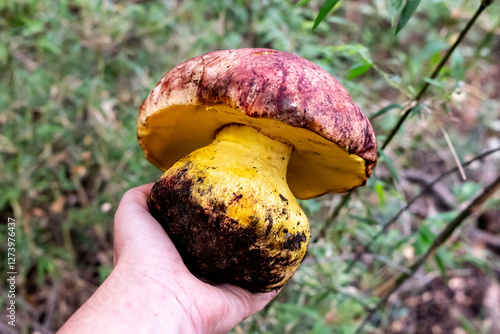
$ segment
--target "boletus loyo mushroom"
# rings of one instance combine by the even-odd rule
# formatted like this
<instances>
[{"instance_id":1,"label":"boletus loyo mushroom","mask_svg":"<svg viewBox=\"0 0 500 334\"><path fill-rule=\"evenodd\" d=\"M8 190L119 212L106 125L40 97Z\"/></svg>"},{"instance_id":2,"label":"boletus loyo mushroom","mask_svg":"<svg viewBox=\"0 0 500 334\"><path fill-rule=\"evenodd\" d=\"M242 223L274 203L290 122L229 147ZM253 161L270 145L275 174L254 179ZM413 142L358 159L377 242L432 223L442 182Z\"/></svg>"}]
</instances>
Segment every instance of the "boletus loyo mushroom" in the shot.
<instances>
[{"instance_id":1,"label":"boletus loyo mushroom","mask_svg":"<svg viewBox=\"0 0 500 334\"><path fill-rule=\"evenodd\" d=\"M304 258L310 236L308 220L295 198L308 199L328 193L344 192L365 184L377 162L375 137L370 123L340 84L324 70L304 59L289 53L267 49L238 49L213 52L193 58L175 67L163 77L141 106L138 119L138 139L147 159L165 172L152 189L148 203L151 214L161 223L180 253L186 265L193 273L216 283L232 283L253 292L263 292L282 287L292 276Z\"/></svg>"}]
</instances>

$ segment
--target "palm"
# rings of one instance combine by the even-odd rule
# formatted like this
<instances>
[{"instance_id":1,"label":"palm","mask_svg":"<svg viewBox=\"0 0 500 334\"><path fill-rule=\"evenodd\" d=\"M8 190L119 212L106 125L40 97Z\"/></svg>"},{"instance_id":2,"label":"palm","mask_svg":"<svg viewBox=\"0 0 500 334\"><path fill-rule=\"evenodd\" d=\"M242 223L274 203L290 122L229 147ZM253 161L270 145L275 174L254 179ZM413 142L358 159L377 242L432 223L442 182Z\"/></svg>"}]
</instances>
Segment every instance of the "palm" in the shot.
<instances>
[{"instance_id":1,"label":"palm","mask_svg":"<svg viewBox=\"0 0 500 334\"><path fill-rule=\"evenodd\" d=\"M138 272L174 294L185 312L195 331L200 332L226 332L248 316L259 311L275 296L277 292L253 294L242 288L228 284L212 285L201 281L189 272L172 242L159 224L149 213L146 200L153 184L148 184L129 191L123 198L115 217L115 265L119 266L130 272Z\"/></svg>"}]
</instances>

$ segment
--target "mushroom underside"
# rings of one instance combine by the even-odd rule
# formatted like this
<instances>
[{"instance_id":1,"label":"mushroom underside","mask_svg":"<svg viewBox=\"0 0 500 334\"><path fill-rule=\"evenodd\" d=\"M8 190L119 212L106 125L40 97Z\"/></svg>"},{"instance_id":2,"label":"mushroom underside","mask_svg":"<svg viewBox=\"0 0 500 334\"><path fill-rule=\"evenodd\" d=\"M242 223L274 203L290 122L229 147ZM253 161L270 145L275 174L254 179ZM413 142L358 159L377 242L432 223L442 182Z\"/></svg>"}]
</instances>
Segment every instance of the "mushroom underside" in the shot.
<instances>
[{"instance_id":1,"label":"mushroom underside","mask_svg":"<svg viewBox=\"0 0 500 334\"><path fill-rule=\"evenodd\" d=\"M179 105L171 107L167 110L161 110L149 116L146 121L139 124L138 137L146 157L155 165L164 171L168 170L176 161L193 151L211 143L217 130L227 124L234 123L249 125L256 128L270 138L282 138L293 145L293 150L288 168L287 175L288 184L295 197L302 199L307 199L317 197L327 193L338 193L345 192L365 184L367 179L364 159L354 154L349 154L347 150L307 129L294 127L270 118L252 118L235 109L222 105L209 106L193 105Z\"/></svg>"}]
</instances>

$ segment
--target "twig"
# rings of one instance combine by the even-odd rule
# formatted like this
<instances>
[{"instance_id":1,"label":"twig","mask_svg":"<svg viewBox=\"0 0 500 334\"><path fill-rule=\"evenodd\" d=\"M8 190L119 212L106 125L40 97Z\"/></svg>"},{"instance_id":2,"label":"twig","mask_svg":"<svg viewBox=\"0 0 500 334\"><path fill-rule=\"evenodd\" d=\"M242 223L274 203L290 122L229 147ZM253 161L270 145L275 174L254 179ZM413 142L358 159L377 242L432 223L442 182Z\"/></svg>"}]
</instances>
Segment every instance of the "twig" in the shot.
<instances>
[{"instance_id":1,"label":"twig","mask_svg":"<svg viewBox=\"0 0 500 334\"><path fill-rule=\"evenodd\" d=\"M430 77L431 80L436 78L441 70L444 66L453 52L456 48L461 42L476 20L479 16L490 3L482 3L472 18L468 22L464 29L460 33L457 39L447 52L441 61L437 66L433 72ZM427 80L413 100L412 106L405 111L389 134L381 149L384 150L391 141L406 119L414 109L419 103L421 99L431 84Z\"/></svg>"},{"instance_id":2,"label":"twig","mask_svg":"<svg viewBox=\"0 0 500 334\"><path fill-rule=\"evenodd\" d=\"M440 181L447 176L458 171L459 167L457 166L448 170L436 178L430 183L417 195L410 200L405 207L402 208L399 212L383 225L382 229L376 234L368 244L364 246L362 251L356 254L356 256L349 264L344 273L349 273L352 269L355 263L359 261L362 254L370 252L370 249L373 244L381 235L385 234L390 226L395 223L402 213L409 209L411 205L415 203L417 200L434 187L434 185ZM487 151L467 161L460 166L466 167L474 162L494 153L500 151L500 147Z\"/></svg>"},{"instance_id":3,"label":"twig","mask_svg":"<svg viewBox=\"0 0 500 334\"><path fill-rule=\"evenodd\" d=\"M462 178L464 181L468 178L467 177L463 168L463 167L460 162L457 154L453 144L447 132L444 128L444 127L439 124L438 125L438 126L443 134L448 145L459 170Z\"/></svg>"},{"instance_id":4,"label":"twig","mask_svg":"<svg viewBox=\"0 0 500 334\"><path fill-rule=\"evenodd\" d=\"M443 206L446 210L450 210L455 207L456 199L455 195L453 195L449 187L444 185L440 182L437 182L429 191L436 195L439 200ZM408 169L403 172L403 177L409 181L418 183L422 185L422 189L432 183L436 177L436 175L428 174L419 169Z\"/></svg>"},{"instance_id":5,"label":"twig","mask_svg":"<svg viewBox=\"0 0 500 334\"><path fill-rule=\"evenodd\" d=\"M458 37L454 44L450 48L447 52L444 57L434 70L429 79L435 79L453 52L463 39L484 9L490 5L492 1L487 1L482 1L480 6L474 15L469 21ZM391 131L380 150L384 150L391 141L406 119L418 104L430 85L430 82L426 81L419 92L408 106L403 114L399 119L397 123ZM343 196L342 200L336 208L329 221L333 221L338 215L342 207L346 205L352 191ZM328 222L320 232L320 236L323 236L327 227L332 223Z\"/></svg>"},{"instance_id":6,"label":"twig","mask_svg":"<svg viewBox=\"0 0 500 334\"><path fill-rule=\"evenodd\" d=\"M410 272L400 274L396 279L392 287L377 304L367 315L359 327L357 328L356 333L361 333L361 332L366 324L377 310L384 306L389 298L401 285L415 274L415 273L432 254L446 242L453 233L467 218L478 210L496 191L500 190L500 173L494 182L487 186L479 196L477 197L444 228L435 239L424 255L416 261L413 265L409 267Z\"/></svg>"},{"instance_id":7,"label":"twig","mask_svg":"<svg viewBox=\"0 0 500 334\"><path fill-rule=\"evenodd\" d=\"M477 229L472 230L471 235L471 239L476 241L480 241L484 243L489 246L493 247L500 248L500 236L481 230L476 228Z\"/></svg>"},{"instance_id":8,"label":"twig","mask_svg":"<svg viewBox=\"0 0 500 334\"><path fill-rule=\"evenodd\" d=\"M348 203L353 192L354 191L350 191L343 195L341 200L335 208L332 214L325 222L321 229L318 233L318 238L320 238L325 237L326 231L334 221L335 221L339 214L342 207L343 207Z\"/></svg>"}]
</instances>

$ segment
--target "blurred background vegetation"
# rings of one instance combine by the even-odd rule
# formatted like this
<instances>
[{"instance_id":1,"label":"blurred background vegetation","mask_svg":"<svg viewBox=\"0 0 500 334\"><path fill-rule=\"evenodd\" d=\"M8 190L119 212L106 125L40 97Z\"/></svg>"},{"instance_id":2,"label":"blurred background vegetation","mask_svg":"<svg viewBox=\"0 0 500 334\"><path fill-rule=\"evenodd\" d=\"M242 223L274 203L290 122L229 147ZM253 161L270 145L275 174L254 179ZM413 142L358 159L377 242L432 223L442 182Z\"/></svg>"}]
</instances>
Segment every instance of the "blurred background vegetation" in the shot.
<instances>
[{"instance_id":1,"label":"blurred background vegetation","mask_svg":"<svg viewBox=\"0 0 500 334\"><path fill-rule=\"evenodd\" d=\"M493 2L480 16L435 79L429 77L481 4L479 0L423 0L400 33L395 34L398 18L408 0L363 0L339 2L313 31L314 20L325 9L323 1L248 0L150 1L64 0L2 0L0 6L0 232L6 240L8 216L17 220L17 326L22 333L54 333L112 271L112 218L123 193L131 187L155 181L161 172L146 161L137 143L135 122L138 108L159 79L175 65L191 57L219 49L250 47L267 47L292 52L312 61L334 74L373 123L380 146L425 82L431 86L389 145L380 154L380 162L368 186L347 196L333 195L300 202L312 221L312 240L306 261L281 294L263 311L234 328L233 333L404 333L500 333L500 195L494 195L457 228L456 232L394 293L387 295L396 282L427 251L439 233L499 174L500 156L497 151L464 167L464 176L454 172L428 188L435 178L486 151L500 147L500 4ZM7 300L5 294L6 255L1 257L1 305ZM403 211L379 238L373 237L417 194L419 198ZM6 325L1 325L0 333L13 330ZM6 242L2 240L0 248L4 255ZM385 296L386 302L373 309Z\"/></svg>"}]
</instances>

